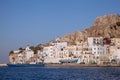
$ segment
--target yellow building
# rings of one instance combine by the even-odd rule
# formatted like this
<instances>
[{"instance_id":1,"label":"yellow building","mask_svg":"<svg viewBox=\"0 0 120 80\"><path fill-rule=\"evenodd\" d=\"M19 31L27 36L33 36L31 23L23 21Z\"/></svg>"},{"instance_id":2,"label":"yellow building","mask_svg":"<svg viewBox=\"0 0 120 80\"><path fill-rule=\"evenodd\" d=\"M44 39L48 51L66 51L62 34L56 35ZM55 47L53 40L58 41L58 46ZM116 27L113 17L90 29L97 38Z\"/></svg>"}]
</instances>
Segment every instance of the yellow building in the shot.
<instances>
[{"instance_id":1,"label":"yellow building","mask_svg":"<svg viewBox=\"0 0 120 80\"><path fill-rule=\"evenodd\" d=\"M115 45L116 46L120 46L120 38L112 38L111 41L111 43Z\"/></svg>"}]
</instances>

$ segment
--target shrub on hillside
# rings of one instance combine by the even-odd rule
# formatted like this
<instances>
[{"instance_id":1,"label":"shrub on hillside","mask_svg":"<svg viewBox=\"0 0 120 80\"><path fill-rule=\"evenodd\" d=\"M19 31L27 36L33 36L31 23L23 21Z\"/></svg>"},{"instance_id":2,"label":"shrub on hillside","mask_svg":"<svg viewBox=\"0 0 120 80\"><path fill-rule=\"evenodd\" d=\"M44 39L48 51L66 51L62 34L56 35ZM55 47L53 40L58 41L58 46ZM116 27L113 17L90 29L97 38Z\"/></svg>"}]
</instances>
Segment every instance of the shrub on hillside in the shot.
<instances>
[{"instance_id":1,"label":"shrub on hillside","mask_svg":"<svg viewBox=\"0 0 120 80\"><path fill-rule=\"evenodd\" d=\"M117 26L120 26L120 22L116 22Z\"/></svg>"}]
</instances>

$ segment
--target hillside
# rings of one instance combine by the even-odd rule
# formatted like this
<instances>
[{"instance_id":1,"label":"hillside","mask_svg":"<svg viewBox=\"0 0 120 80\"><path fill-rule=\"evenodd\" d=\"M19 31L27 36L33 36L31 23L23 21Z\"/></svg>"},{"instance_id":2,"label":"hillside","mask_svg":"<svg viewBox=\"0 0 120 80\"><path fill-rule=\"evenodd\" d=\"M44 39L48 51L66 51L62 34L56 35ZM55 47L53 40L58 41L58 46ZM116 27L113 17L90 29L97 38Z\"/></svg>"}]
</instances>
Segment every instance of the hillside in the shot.
<instances>
[{"instance_id":1,"label":"hillside","mask_svg":"<svg viewBox=\"0 0 120 80\"><path fill-rule=\"evenodd\" d=\"M62 42L66 41L68 44L68 45L72 45L77 44L83 42L85 42L86 41L88 37L102 37L100 36L107 38L120 38L120 15L114 14L110 14L108 15L102 16L95 19L95 21L94 21L92 26L89 28L84 30L80 30L76 31L71 34L65 34L65 35L61 37L59 41ZM49 44L56 41L54 40L56 39L52 40L49 42L45 44L40 44L36 46L32 46L30 47L34 52L35 54L37 50L43 50L43 47L51 45Z\"/></svg>"},{"instance_id":2,"label":"hillside","mask_svg":"<svg viewBox=\"0 0 120 80\"><path fill-rule=\"evenodd\" d=\"M88 40L87 39L87 37L98 37L100 36L110 38L116 38L120 37L120 15L114 14L110 14L108 15L102 16L95 19L95 21L94 21L92 26L90 28L83 30L76 31L71 34L67 34L62 37L61 37L60 41L64 41L68 42L68 44L72 45L70 44L74 44L84 41Z\"/></svg>"}]
</instances>

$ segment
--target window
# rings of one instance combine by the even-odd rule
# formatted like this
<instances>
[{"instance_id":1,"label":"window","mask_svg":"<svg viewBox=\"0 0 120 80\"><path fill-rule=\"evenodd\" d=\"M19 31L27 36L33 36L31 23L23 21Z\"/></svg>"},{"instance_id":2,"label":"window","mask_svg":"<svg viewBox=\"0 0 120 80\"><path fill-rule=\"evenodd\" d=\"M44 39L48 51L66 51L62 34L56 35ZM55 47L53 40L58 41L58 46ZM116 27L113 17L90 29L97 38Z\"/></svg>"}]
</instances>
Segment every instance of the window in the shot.
<instances>
[{"instance_id":1,"label":"window","mask_svg":"<svg viewBox=\"0 0 120 80\"><path fill-rule=\"evenodd\" d=\"M120 49L120 47L117 48Z\"/></svg>"},{"instance_id":2,"label":"window","mask_svg":"<svg viewBox=\"0 0 120 80\"><path fill-rule=\"evenodd\" d=\"M77 46L76 50L78 51L79 50Z\"/></svg>"},{"instance_id":3,"label":"window","mask_svg":"<svg viewBox=\"0 0 120 80\"><path fill-rule=\"evenodd\" d=\"M98 55L96 58L99 59Z\"/></svg>"},{"instance_id":4,"label":"window","mask_svg":"<svg viewBox=\"0 0 120 80\"><path fill-rule=\"evenodd\" d=\"M61 48L61 51L63 51L63 48Z\"/></svg>"}]
</instances>

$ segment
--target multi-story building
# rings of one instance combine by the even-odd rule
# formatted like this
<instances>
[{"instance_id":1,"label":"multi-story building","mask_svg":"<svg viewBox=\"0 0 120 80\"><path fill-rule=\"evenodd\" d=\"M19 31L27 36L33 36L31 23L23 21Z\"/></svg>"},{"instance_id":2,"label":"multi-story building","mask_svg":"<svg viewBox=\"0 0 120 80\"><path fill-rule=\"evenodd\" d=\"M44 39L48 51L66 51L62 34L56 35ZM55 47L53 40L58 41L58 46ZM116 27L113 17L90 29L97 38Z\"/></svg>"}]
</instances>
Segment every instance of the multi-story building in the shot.
<instances>
[{"instance_id":1,"label":"multi-story building","mask_svg":"<svg viewBox=\"0 0 120 80\"><path fill-rule=\"evenodd\" d=\"M98 64L102 62L108 61L109 62L113 60L119 61L120 63L120 38L114 38L110 40L108 38L104 39L102 38L104 37L88 37L88 41L87 42L74 45L69 45L68 47L67 42L60 42L58 38L57 37L56 41L52 42L50 46L47 46L43 48L43 51L38 51L38 54L34 54L34 50L33 52L29 47L28 45L22 52L20 50L14 51L13 52L10 57L10 62L13 63L24 63L28 61L35 61L39 63L40 62L42 61L40 60L44 60L44 63L60 63L60 61L61 59L68 60L66 59L70 60L75 59L77 58L79 62L78 63L84 62L85 64L98 63ZM103 41L106 40L105 42Z\"/></svg>"},{"instance_id":2,"label":"multi-story building","mask_svg":"<svg viewBox=\"0 0 120 80\"><path fill-rule=\"evenodd\" d=\"M34 51L32 51L29 47L28 45L25 49L24 53L26 54L26 60L29 61L31 57L35 56L34 55Z\"/></svg>"},{"instance_id":3,"label":"multi-story building","mask_svg":"<svg viewBox=\"0 0 120 80\"><path fill-rule=\"evenodd\" d=\"M43 52L44 55L46 55L46 57L50 57L55 58L55 55L53 53L54 49L53 51L54 47L55 46L46 46L48 47L44 47Z\"/></svg>"},{"instance_id":4,"label":"multi-story building","mask_svg":"<svg viewBox=\"0 0 120 80\"><path fill-rule=\"evenodd\" d=\"M44 47L42 54L43 56L44 54L44 63L57 63L58 61L56 58L56 50L54 49L57 49L53 46L46 46L48 47Z\"/></svg>"},{"instance_id":5,"label":"multi-story building","mask_svg":"<svg viewBox=\"0 0 120 80\"><path fill-rule=\"evenodd\" d=\"M109 49L113 51L110 52L112 52L111 56L112 54L111 60L115 60L116 62L120 64L120 47L116 46L113 47Z\"/></svg>"},{"instance_id":6,"label":"multi-story building","mask_svg":"<svg viewBox=\"0 0 120 80\"><path fill-rule=\"evenodd\" d=\"M104 46L99 46L101 45L97 46L98 45L94 46L91 46L92 52L92 54L105 54L106 52L106 50Z\"/></svg>"},{"instance_id":7,"label":"multi-story building","mask_svg":"<svg viewBox=\"0 0 120 80\"><path fill-rule=\"evenodd\" d=\"M43 51L43 55L44 54L48 55L45 57L45 61L43 62L48 63L59 63L59 58L62 57L67 57L68 55L68 51L64 49L67 47L67 42L59 42L55 41L57 42L52 43L51 42L52 46L44 47Z\"/></svg>"},{"instance_id":8,"label":"multi-story building","mask_svg":"<svg viewBox=\"0 0 120 80\"><path fill-rule=\"evenodd\" d=\"M114 44L116 46L120 46L120 38L112 38L111 40L111 44Z\"/></svg>"},{"instance_id":9,"label":"multi-story building","mask_svg":"<svg viewBox=\"0 0 120 80\"><path fill-rule=\"evenodd\" d=\"M92 54L105 54L106 52L106 47L103 46L103 37L88 37L88 44L90 49L91 47Z\"/></svg>"},{"instance_id":10,"label":"multi-story building","mask_svg":"<svg viewBox=\"0 0 120 80\"><path fill-rule=\"evenodd\" d=\"M63 49L58 51L59 57L57 58L69 58L69 52L67 48L61 48Z\"/></svg>"},{"instance_id":11,"label":"multi-story building","mask_svg":"<svg viewBox=\"0 0 120 80\"><path fill-rule=\"evenodd\" d=\"M91 49L92 56L91 54L89 60L91 64L91 62L94 63L98 63L99 65L100 61L101 55L105 55L107 51L107 47L103 45L105 44L103 44L104 42L104 38L102 37L88 37L88 43L89 49Z\"/></svg>"},{"instance_id":12,"label":"multi-story building","mask_svg":"<svg viewBox=\"0 0 120 80\"><path fill-rule=\"evenodd\" d=\"M18 63L20 64L24 63L24 57L22 53L19 53L18 56Z\"/></svg>"},{"instance_id":13,"label":"multi-story building","mask_svg":"<svg viewBox=\"0 0 120 80\"><path fill-rule=\"evenodd\" d=\"M103 46L103 37L88 37L88 45L90 46L99 45Z\"/></svg>"}]
</instances>

